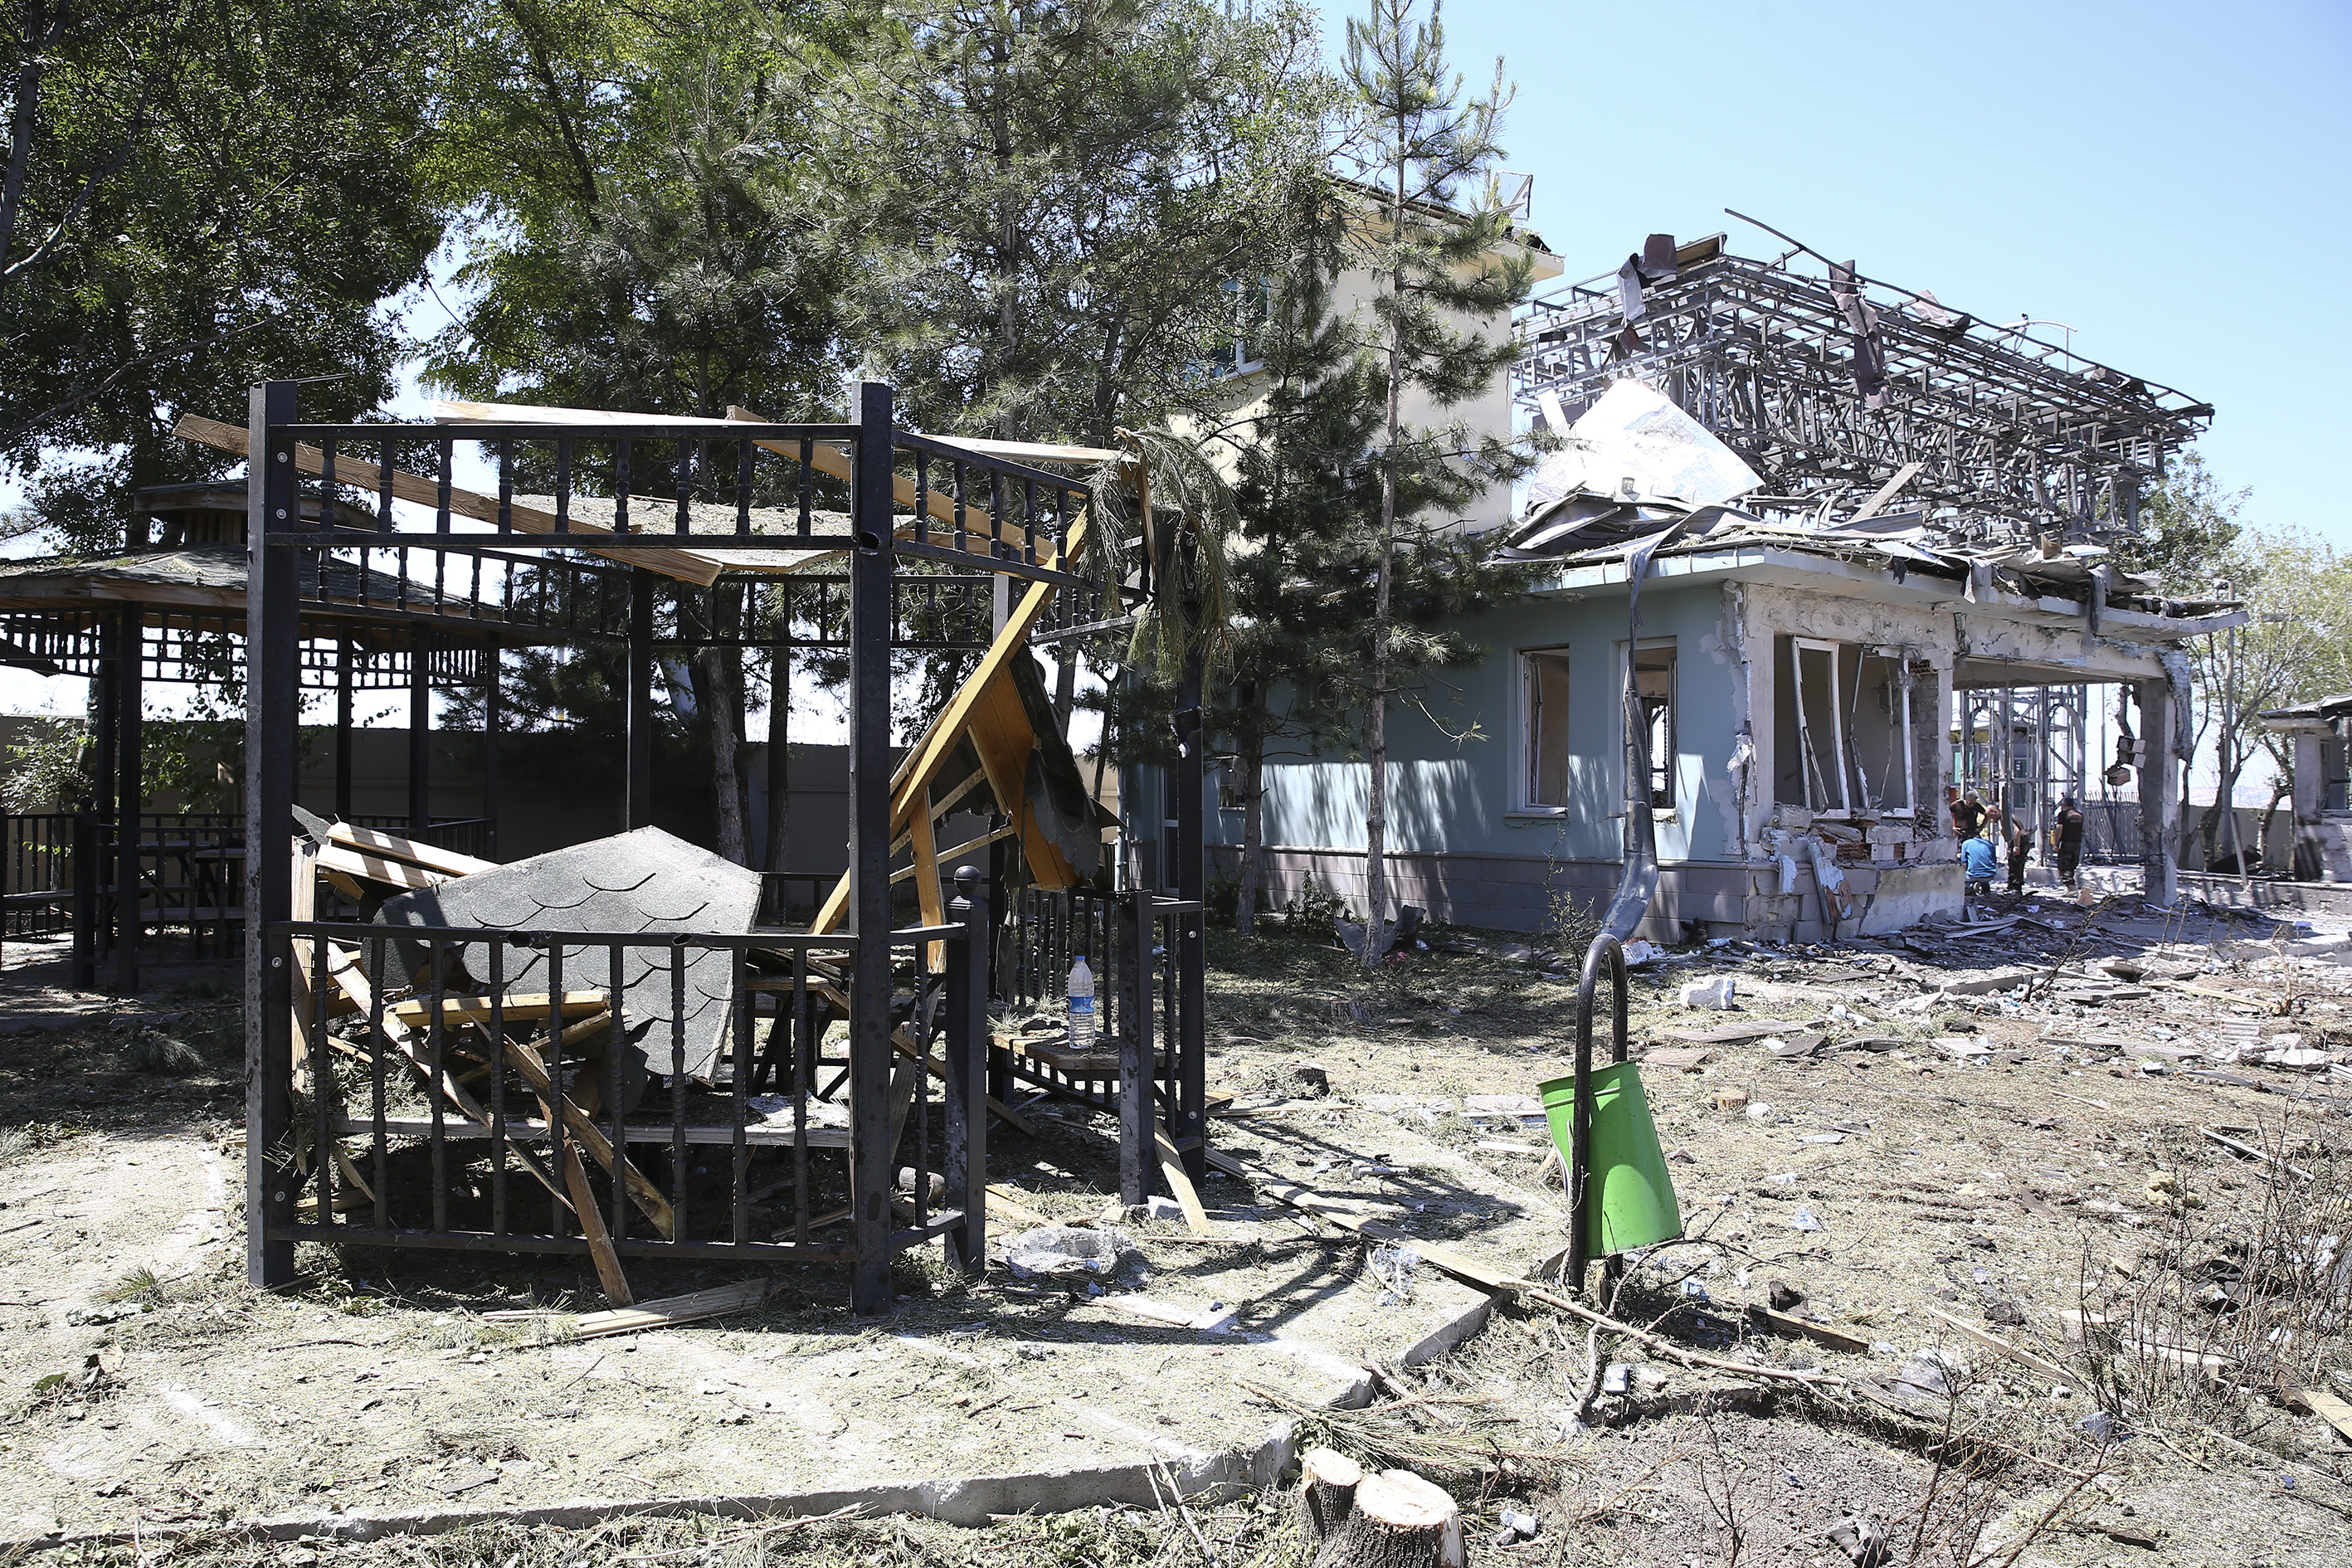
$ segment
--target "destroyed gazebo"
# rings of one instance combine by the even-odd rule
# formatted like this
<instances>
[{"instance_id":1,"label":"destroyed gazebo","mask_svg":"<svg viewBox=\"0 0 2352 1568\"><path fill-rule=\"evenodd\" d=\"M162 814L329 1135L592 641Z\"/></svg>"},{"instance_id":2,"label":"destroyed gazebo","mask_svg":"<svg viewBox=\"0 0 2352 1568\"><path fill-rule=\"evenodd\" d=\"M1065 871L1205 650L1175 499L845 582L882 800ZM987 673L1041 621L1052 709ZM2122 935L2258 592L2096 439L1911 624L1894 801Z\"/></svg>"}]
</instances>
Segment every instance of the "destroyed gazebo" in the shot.
<instances>
[{"instance_id":1,"label":"destroyed gazebo","mask_svg":"<svg viewBox=\"0 0 2352 1568\"><path fill-rule=\"evenodd\" d=\"M249 1275L265 1286L290 1279L296 1242L584 1256L622 1302L628 1259L847 1263L860 1310L886 1302L892 1255L940 1237L959 1265L976 1268L983 1247L988 1118L1013 1120L1016 1083L1118 1118L1125 1195L1140 1203L1156 1165L1178 1184L1202 1173L1200 814L1177 808L1167 842L1103 842L1108 822L1089 796L1030 652L1115 626L1164 578L1148 548L1114 596L1076 570L1092 517L1087 470L1125 462L1115 451L931 438L896 426L887 387L864 385L851 422L794 425L456 404L428 425L302 425L291 383L257 387L247 430L184 420L183 436L251 455L241 645L248 700L246 925ZM302 672L327 658L314 605L343 581L423 596L431 624L562 643L618 643L629 666L624 834L507 865L405 833L297 810L295 706ZM654 660L723 639L748 649L840 648L849 665L850 868L804 930L763 923L761 877L649 826ZM1041 1001L1078 949L1093 958L1111 1002L1092 1050L991 1025L991 1005ZM972 658L976 667L894 769L888 731L894 655ZM495 473L478 489L457 477L472 451ZM952 820L979 824L960 844L940 837Z\"/></svg>"}]
</instances>

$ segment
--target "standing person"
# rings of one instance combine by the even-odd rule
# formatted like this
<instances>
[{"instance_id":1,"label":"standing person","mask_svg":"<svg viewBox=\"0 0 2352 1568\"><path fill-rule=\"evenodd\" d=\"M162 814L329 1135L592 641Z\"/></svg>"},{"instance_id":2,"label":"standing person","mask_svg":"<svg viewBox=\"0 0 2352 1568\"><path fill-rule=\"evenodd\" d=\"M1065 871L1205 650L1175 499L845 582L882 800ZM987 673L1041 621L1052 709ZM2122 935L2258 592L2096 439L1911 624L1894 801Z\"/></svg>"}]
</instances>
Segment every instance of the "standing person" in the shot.
<instances>
[{"instance_id":1,"label":"standing person","mask_svg":"<svg viewBox=\"0 0 2352 1568\"><path fill-rule=\"evenodd\" d=\"M2086 817L2079 808L2074 796L2070 794L2062 797L2052 830L2054 841L2056 871L2061 883L2070 890L2076 888Z\"/></svg>"},{"instance_id":2,"label":"standing person","mask_svg":"<svg viewBox=\"0 0 2352 1568\"><path fill-rule=\"evenodd\" d=\"M2032 832L2023 821L2012 815L2008 815L2004 835L2008 864L2008 890L2012 894L2023 893L2027 865L2032 847Z\"/></svg>"}]
</instances>

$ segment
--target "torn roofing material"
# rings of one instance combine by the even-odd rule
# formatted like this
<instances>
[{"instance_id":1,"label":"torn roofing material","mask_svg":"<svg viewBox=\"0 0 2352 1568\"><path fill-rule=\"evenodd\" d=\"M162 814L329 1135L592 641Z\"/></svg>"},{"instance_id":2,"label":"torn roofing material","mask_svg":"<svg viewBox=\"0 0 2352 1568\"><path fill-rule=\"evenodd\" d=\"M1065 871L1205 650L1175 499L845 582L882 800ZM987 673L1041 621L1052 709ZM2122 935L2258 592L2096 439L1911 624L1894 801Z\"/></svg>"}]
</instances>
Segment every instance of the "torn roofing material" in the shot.
<instances>
[{"instance_id":1,"label":"torn roofing material","mask_svg":"<svg viewBox=\"0 0 2352 1568\"><path fill-rule=\"evenodd\" d=\"M751 931L760 898L761 876L658 828L646 827L485 870L385 901L377 920L385 926L544 932L742 934ZM734 954L723 950L630 946L620 950L625 1100L634 1105L649 1070L709 1080L719 1068L730 1015ZM520 992L551 990L550 957L560 950L564 987L611 985L607 952L598 948L505 944L495 956L488 942L458 942L455 958L473 982ZM430 958L425 942L399 943L404 973L413 973Z\"/></svg>"}]
</instances>

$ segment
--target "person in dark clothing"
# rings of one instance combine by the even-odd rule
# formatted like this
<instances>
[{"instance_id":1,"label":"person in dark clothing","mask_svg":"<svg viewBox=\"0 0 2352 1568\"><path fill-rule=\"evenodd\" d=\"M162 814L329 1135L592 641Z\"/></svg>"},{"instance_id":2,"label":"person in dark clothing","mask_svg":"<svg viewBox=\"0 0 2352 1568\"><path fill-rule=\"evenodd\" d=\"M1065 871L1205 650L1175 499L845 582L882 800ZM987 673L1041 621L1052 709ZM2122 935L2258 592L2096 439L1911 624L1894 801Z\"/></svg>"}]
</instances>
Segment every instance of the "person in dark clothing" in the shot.
<instances>
[{"instance_id":1,"label":"person in dark clothing","mask_svg":"<svg viewBox=\"0 0 2352 1568\"><path fill-rule=\"evenodd\" d=\"M2005 830L2005 847L2008 859L2008 890L2014 895L2023 892L2027 866L2032 846L2032 833L2022 820L2012 816L2008 820Z\"/></svg>"},{"instance_id":2,"label":"person in dark clothing","mask_svg":"<svg viewBox=\"0 0 2352 1568\"><path fill-rule=\"evenodd\" d=\"M2052 829L2055 846L2055 867L2060 881L2069 889L2076 888L2085 823L2084 814L2078 807L2074 797L2070 795L2062 798Z\"/></svg>"},{"instance_id":3,"label":"person in dark clothing","mask_svg":"<svg viewBox=\"0 0 2352 1568\"><path fill-rule=\"evenodd\" d=\"M1971 838L1988 837L1987 830L1990 814L1974 793L1970 791L1964 798L1956 785L1948 787L1948 809L1956 837L1964 842Z\"/></svg>"}]
</instances>

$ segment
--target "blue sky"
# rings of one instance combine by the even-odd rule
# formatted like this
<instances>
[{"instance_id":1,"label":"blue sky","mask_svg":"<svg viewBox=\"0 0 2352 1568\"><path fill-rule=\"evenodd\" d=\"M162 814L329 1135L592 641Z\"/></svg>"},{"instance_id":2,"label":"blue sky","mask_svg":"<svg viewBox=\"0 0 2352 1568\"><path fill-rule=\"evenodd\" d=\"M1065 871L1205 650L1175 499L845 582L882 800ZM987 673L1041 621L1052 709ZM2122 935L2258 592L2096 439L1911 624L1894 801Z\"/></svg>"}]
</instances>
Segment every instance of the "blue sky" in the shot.
<instances>
[{"instance_id":1,"label":"blue sky","mask_svg":"<svg viewBox=\"0 0 2352 1568\"><path fill-rule=\"evenodd\" d=\"M2352 402L2352 6L2340 0L2024 4L1674 3L1610 5L1454 0L1443 7L1449 56L1475 89L1501 55L1519 91L1505 129L1509 167L1534 174L1534 226L1578 278L1612 268L1652 231L1686 239L1724 229L1742 253L1775 257L1782 247L1721 211L1738 208L1876 278L1933 291L1948 306L2004 321L2028 314L2071 324L2076 352L2216 405L2203 454L2225 487L2249 489L2248 521L2308 527L2352 549L2345 494L2345 430ZM1335 58L1354 5L1322 8Z\"/></svg>"}]
</instances>

